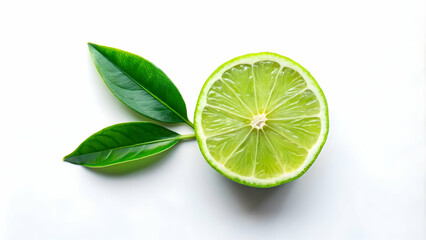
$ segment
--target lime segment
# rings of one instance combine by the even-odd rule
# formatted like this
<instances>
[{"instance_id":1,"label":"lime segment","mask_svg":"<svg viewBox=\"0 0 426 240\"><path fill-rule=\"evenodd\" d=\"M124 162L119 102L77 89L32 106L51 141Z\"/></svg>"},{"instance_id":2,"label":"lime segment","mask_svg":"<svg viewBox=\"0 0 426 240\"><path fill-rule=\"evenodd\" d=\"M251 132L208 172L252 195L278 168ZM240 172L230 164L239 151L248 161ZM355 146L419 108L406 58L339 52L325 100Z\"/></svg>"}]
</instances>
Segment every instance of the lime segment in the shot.
<instances>
[{"instance_id":1,"label":"lime segment","mask_svg":"<svg viewBox=\"0 0 426 240\"><path fill-rule=\"evenodd\" d=\"M256 162L255 163L256 157L256 148L258 140L256 134L252 130L241 143L240 145L236 147L234 151L228 158L224 165L225 167L238 174L242 176L252 176Z\"/></svg>"},{"instance_id":2,"label":"lime segment","mask_svg":"<svg viewBox=\"0 0 426 240\"><path fill-rule=\"evenodd\" d=\"M247 127L243 127L245 128L234 130L236 131L227 132L209 137L206 138L206 144L211 150L209 151L212 156L221 164L225 164L230 157L234 154L234 151L240 147L240 145L244 144L246 139L248 138L250 133L253 130Z\"/></svg>"}]
</instances>

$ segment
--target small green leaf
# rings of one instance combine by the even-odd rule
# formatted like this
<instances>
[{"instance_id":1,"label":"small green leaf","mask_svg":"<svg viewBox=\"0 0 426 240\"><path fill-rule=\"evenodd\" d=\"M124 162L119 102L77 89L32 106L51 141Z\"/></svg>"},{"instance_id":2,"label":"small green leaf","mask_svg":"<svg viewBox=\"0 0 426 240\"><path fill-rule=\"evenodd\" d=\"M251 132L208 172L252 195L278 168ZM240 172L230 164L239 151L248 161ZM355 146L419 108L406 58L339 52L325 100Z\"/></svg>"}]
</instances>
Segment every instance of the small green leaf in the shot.
<instances>
[{"instance_id":1,"label":"small green leaf","mask_svg":"<svg viewBox=\"0 0 426 240\"><path fill-rule=\"evenodd\" d=\"M164 151L175 145L180 139L189 138L188 136L180 135L161 126L150 122L132 122L114 125L106 128L94 134L87 139L73 152L64 158L64 161L89 167L102 167L140 159L154 155Z\"/></svg>"},{"instance_id":2,"label":"small green leaf","mask_svg":"<svg viewBox=\"0 0 426 240\"><path fill-rule=\"evenodd\" d=\"M141 114L145 116L162 122L173 123L185 122L193 128L193 124L188 120L186 107L183 99L177 88L167 76L158 68L150 62L141 57L131 53L114 48L89 43L88 45L93 60L101 76L113 94L129 107Z\"/></svg>"}]
</instances>

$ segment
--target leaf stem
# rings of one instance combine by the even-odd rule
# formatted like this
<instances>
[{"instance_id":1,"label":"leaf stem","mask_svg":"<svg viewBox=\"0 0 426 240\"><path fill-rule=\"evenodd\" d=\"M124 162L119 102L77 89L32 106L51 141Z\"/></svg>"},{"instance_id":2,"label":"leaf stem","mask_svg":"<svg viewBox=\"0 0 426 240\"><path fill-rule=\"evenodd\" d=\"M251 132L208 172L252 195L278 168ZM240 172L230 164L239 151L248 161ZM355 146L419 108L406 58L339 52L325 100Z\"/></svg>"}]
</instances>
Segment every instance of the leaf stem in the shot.
<instances>
[{"instance_id":1,"label":"leaf stem","mask_svg":"<svg viewBox=\"0 0 426 240\"><path fill-rule=\"evenodd\" d=\"M180 139L188 139L195 138L195 134L188 134L186 135L182 135L181 134Z\"/></svg>"},{"instance_id":2,"label":"leaf stem","mask_svg":"<svg viewBox=\"0 0 426 240\"><path fill-rule=\"evenodd\" d=\"M194 129L194 125L191 121L187 120L184 119L187 124Z\"/></svg>"}]
</instances>

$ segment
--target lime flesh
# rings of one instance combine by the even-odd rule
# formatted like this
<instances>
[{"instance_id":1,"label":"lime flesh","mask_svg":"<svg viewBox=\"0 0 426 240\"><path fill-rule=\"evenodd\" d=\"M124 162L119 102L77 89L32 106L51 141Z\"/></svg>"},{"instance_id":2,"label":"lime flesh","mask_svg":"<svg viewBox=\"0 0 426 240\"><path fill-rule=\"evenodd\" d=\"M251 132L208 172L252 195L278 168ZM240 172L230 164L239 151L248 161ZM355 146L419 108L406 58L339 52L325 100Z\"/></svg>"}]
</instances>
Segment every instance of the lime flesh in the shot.
<instances>
[{"instance_id":1,"label":"lime flesh","mask_svg":"<svg viewBox=\"0 0 426 240\"><path fill-rule=\"evenodd\" d=\"M245 55L234 59L220 66L207 80L200 94L195 113L195 134L201 150L208 163L219 172L225 176L237 182L254 187L272 187L298 178L310 167L318 155L327 138L328 130L328 112L326 100L322 91L312 76L300 65L286 57L272 53L259 53Z\"/></svg>"}]
</instances>

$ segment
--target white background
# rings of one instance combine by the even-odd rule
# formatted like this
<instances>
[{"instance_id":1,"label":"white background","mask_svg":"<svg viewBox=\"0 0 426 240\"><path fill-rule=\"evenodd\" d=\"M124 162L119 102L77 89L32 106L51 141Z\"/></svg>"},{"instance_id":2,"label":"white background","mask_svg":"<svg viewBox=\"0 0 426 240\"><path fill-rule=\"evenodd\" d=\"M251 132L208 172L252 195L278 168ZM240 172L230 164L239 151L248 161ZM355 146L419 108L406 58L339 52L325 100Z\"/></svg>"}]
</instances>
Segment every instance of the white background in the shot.
<instances>
[{"instance_id":1,"label":"white background","mask_svg":"<svg viewBox=\"0 0 426 240\"><path fill-rule=\"evenodd\" d=\"M424 6L422 1L261 1L77 1L4 1L0 1L0 81L1 138L0 207L0 239L287 239L425 239L426 223L424 116ZM219 174L205 162L195 141L181 142L173 149L157 158L157 162L145 168L138 162L100 170L93 170L62 162L62 157L74 150L80 142L96 131L116 123L145 120L116 99L105 86L92 63L86 43L90 42L126 50L141 55L163 69L182 93L187 105L188 115L192 119L198 94L205 80L220 64L242 54L264 51L271 51L290 57L308 69L318 81L327 98L330 112L330 133L323 150L310 170L298 180L273 189L254 189L234 183ZM180 133L191 133L192 129L185 126L167 125Z\"/></svg>"}]
</instances>

